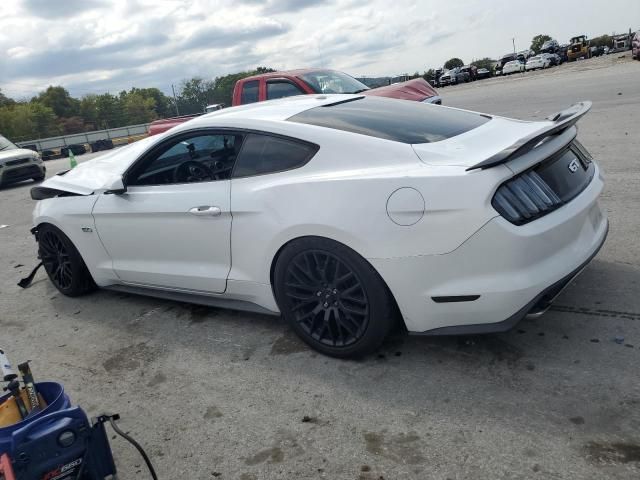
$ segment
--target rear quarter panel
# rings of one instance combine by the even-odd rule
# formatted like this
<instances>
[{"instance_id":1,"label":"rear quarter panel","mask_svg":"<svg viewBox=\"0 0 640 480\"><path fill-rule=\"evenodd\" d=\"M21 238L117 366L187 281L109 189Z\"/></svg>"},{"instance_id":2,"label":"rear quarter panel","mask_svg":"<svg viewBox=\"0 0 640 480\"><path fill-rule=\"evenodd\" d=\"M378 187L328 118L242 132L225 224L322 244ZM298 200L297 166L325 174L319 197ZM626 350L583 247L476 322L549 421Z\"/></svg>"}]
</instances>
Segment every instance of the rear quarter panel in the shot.
<instances>
[{"instance_id":1,"label":"rear quarter panel","mask_svg":"<svg viewBox=\"0 0 640 480\"><path fill-rule=\"evenodd\" d=\"M459 167L435 167L422 164L409 145L335 131L322 140L315 138L321 149L307 165L291 171L232 180L231 205L233 218L232 229L232 267L229 280L252 281L268 284L272 260L280 248L293 239L304 236L322 236L345 244L366 258L392 258L446 253L456 248L497 214L489 204L496 179L508 175L506 167L474 174ZM425 200L426 208L423 218L412 226L401 226L392 222L387 213L387 201L392 193L403 186L419 190Z\"/></svg>"}]
</instances>

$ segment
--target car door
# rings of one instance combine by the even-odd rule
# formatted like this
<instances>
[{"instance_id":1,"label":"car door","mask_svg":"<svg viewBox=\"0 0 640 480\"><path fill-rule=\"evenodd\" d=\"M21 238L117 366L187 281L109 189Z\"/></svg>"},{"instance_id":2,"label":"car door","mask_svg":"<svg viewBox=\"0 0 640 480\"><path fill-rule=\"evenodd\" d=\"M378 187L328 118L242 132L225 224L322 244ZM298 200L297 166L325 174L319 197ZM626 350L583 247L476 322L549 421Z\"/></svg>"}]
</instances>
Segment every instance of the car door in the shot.
<instances>
[{"instance_id":1,"label":"car door","mask_svg":"<svg viewBox=\"0 0 640 480\"><path fill-rule=\"evenodd\" d=\"M230 178L236 156L242 142L243 135L201 130L174 136L142 156L123 177L127 190L123 193L104 193L96 202L93 212L97 232L112 260L114 271L123 282L129 284L210 293L225 292L227 278L231 265L230 238L231 233Z\"/></svg>"}]
</instances>

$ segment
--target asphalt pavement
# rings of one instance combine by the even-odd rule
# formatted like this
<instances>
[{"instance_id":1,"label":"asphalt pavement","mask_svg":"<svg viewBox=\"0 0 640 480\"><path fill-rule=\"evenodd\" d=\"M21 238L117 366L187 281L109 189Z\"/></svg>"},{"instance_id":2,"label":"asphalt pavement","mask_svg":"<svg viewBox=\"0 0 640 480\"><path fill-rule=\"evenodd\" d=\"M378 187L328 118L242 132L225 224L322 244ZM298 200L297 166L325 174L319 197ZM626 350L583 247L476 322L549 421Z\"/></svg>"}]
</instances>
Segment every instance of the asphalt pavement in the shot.
<instances>
[{"instance_id":1,"label":"asphalt pavement","mask_svg":"<svg viewBox=\"0 0 640 480\"><path fill-rule=\"evenodd\" d=\"M41 271L30 290L22 290L15 285L35 264L35 244L29 232L33 202L29 197L30 182L0 189L0 243L0 345L16 362L30 359L36 379L61 381L72 399L92 416L105 411L121 413L121 425L145 446L162 478L219 479L530 479L632 479L640 475L640 155L640 62L610 56L542 71L448 87L440 92L446 105L526 119L542 118L584 98L594 101L593 111L580 122L579 137L603 168L607 183L601 202L611 221L610 236L599 255L559 298L553 308L541 318L524 321L509 333L476 337L434 338L393 335L377 355L358 361L333 360L309 350L276 318L103 291L79 298L67 298L58 293ZM121 479L147 478L143 462L129 445L114 437L112 444ZM67 166L66 159L47 162L49 176Z\"/></svg>"}]
</instances>

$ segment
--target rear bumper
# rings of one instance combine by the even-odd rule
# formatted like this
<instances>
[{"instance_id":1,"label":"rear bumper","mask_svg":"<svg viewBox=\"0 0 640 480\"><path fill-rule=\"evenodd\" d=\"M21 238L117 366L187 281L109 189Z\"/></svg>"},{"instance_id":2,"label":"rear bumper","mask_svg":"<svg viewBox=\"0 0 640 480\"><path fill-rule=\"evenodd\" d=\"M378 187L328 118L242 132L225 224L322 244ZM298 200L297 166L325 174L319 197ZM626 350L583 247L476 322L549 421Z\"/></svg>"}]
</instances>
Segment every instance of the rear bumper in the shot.
<instances>
[{"instance_id":1,"label":"rear bumper","mask_svg":"<svg viewBox=\"0 0 640 480\"><path fill-rule=\"evenodd\" d=\"M543 313L551 299L597 254L604 242L609 225L596 202L604 184L597 171L591 184L572 201L555 211L526 225L516 226L501 217L493 218L458 248L449 254L386 259L369 259L387 283L395 298L410 332L430 334L445 334L502 331L509 328L528 313ZM463 301L450 301L462 297Z\"/></svg>"}]
</instances>

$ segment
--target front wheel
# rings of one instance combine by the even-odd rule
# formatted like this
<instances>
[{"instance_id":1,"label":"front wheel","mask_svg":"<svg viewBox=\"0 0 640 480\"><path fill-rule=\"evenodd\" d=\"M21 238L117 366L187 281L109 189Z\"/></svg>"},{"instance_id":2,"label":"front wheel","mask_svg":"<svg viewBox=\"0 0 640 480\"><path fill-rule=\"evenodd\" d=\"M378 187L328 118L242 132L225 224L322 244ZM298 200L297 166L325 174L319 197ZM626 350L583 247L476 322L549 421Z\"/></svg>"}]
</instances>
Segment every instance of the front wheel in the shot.
<instances>
[{"instance_id":1,"label":"front wheel","mask_svg":"<svg viewBox=\"0 0 640 480\"><path fill-rule=\"evenodd\" d=\"M62 231L53 225L45 224L40 227L37 234L39 250L39 255L50 280L61 293L68 296L78 296L94 290L96 286L80 254L71 241Z\"/></svg>"},{"instance_id":2,"label":"front wheel","mask_svg":"<svg viewBox=\"0 0 640 480\"><path fill-rule=\"evenodd\" d=\"M376 350L384 340L394 323L394 305L391 295L382 279L369 263L351 249L335 241L317 237L308 237L294 241L285 247L277 261L274 278L274 290L279 307L284 317L299 336L313 348L327 355L340 358L363 356Z\"/></svg>"}]
</instances>

